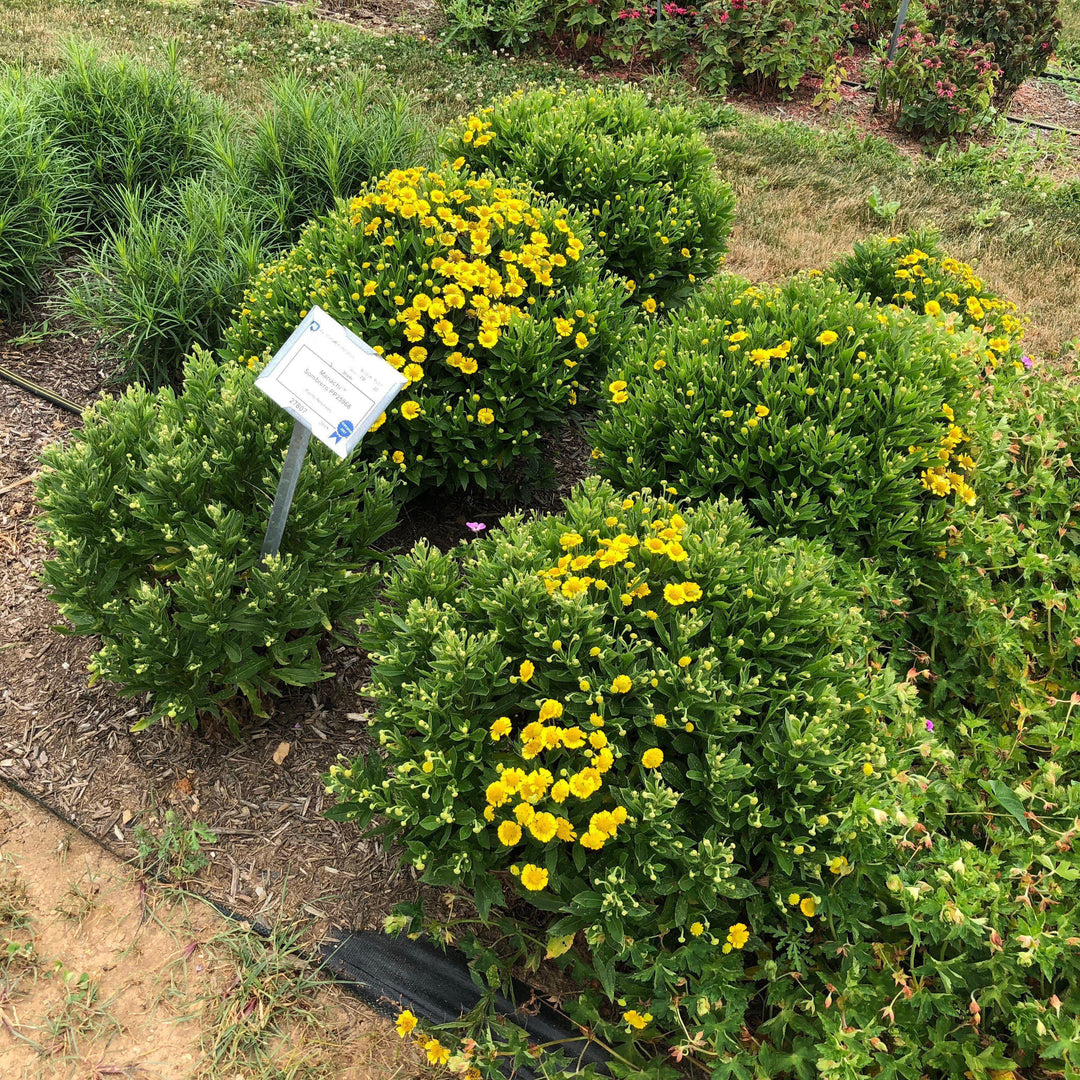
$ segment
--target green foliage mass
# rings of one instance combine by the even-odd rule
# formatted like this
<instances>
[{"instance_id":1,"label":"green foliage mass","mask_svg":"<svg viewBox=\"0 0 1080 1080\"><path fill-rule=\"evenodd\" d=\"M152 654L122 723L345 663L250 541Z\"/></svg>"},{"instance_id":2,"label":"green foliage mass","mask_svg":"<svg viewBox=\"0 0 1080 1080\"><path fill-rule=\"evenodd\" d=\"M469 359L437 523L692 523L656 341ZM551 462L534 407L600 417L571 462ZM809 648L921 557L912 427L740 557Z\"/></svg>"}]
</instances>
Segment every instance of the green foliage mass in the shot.
<instances>
[{"instance_id":1,"label":"green foliage mass","mask_svg":"<svg viewBox=\"0 0 1080 1080\"><path fill-rule=\"evenodd\" d=\"M203 715L222 716L235 731L243 714L240 697L254 714L265 715L265 700L286 685L306 685L325 677L318 648L325 639L352 641L379 579L370 545L395 525L396 511L391 481L357 462L342 462L325 447L312 446L305 460L279 555L261 563L259 553L292 421L254 386L246 368L219 365L198 351L185 368L184 391L131 389L118 399L102 398L85 415L85 426L66 444L47 448L37 489L42 527L57 555L43 567L52 598L76 634L98 634L103 642L91 665L92 676L116 682L127 695L149 694L149 711L137 728L163 718L195 728Z\"/></svg>"},{"instance_id":2,"label":"green foliage mass","mask_svg":"<svg viewBox=\"0 0 1080 1080\"><path fill-rule=\"evenodd\" d=\"M637 283L637 296L673 306L692 292L694 281L713 274L725 252L735 206L731 188L714 173L712 155L691 115L678 106L655 107L638 91L615 92L598 89L584 94L540 90L514 95L445 133L439 146L451 159L462 159L470 168L518 178L586 214L608 271Z\"/></svg>"}]
</instances>

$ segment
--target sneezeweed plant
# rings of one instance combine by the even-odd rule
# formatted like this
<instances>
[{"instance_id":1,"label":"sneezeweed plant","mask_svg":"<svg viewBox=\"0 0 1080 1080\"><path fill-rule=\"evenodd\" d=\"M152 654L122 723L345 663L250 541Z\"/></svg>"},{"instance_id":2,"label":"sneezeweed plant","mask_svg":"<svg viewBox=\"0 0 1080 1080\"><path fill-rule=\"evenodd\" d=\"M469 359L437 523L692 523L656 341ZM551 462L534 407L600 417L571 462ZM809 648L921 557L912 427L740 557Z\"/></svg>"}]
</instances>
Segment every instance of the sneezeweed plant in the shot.
<instances>
[{"instance_id":1,"label":"sneezeweed plant","mask_svg":"<svg viewBox=\"0 0 1080 1080\"><path fill-rule=\"evenodd\" d=\"M869 630L846 591L834 585L835 562L820 546L758 534L742 507L723 500L684 505L648 492L625 495L594 478L577 490L558 517L504 519L500 531L444 554L422 544L399 563L365 641L372 655L373 732L383 753L333 767L326 784L339 801L331 816L373 826L395 841L428 883L461 887L473 896L483 919L515 927L506 905L531 920L536 947L603 992L585 993L576 1016L608 1041L627 1045L642 1033L690 1031L706 1053L737 1053L743 1025L779 960L816 988L838 975L848 962L836 941L859 942L887 897L886 870L897 799L896 770L926 733L908 710L912 691L871 663ZM474 941L481 972L498 961Z\"/></svg>"},{"instance_id":2,"label":"sneezeweed plant","mask_svg":"<svg viewBox=\"0 0 1080 1080\"><path fill-rule=\"evenodd\" d=\"M206 353L196 352L186 367L183 393L134 387L117 399L103 397L85 415L85 426L66 444L47 447L37 488L42 527L56 553L43 569L53 600L76 634L100 636L102 643L90 664L91 680L108 679L128 695L149 695L148 710L136 729L160 719L195 728L204 716L223 717L235 733L244 714L266 715L267 700L288 685L307 685L325 677L318 648L325 640L352 641L379 579L371 547L397 521L392 481L361 462L341 462L327 449L314 445L306 456L279 555L261 561L260 547L293 421L254 387L248 371L235 364L219 365Z\"/></svg>"},{"instance_id":3,"label":"sneezeweed plant","mask_svg":"<svg viewBox=\"0 0 1080 1080\"><path fill-rule=\"evenodd\" d=\"M516 94L466 120L444 134L440 146L452 158L460 156L470 168L513 176L584 212L608 271L635 282L638 302L672 305L690 295L696 282L713 273L722 259L735 205L730 187L715 176L712 154L689 113L677 106L654 107L641 92L592 90L574 94L561 89Z\"/></svg>"},{"instance_id":4,"label":"sneezeweed plant","mask_svg":"<svg viewBox=\"0 0 1080 1080\"><path fill-rule=\"evenodd\" d=\"M1021 372L1031 368L1030 357L1026 362L1022 342L1028 321L1013 302L995 295L969 265L944 253L936 230L922 229L901 235L875 237L854 245L853 253L836 261L827 272L855 292L884 303L921 312L942 328L965 328L979 332L985 340L983 358L990 374L1004 365L1003 371Z\"/></svg>"},{"instance_id":5,"label":"sneezeweed plant","mask_svg":"<svg viewBox=\"0 0 1080 1080\"><path fill-rule=\"evenodd\" d=\"M1000 69L994 64L991 50L985 45L960 43L947 34L941 38L916 27L904 27L894 59L890 60L882 47L874 56L878 67L878 95L900 131L944 138L967 133L989 122L993 116L992 101Z\"/></svg>"},{"instance_id":6,"label":"sneezeweed plant","mask_svg":"<svg viewBox=\"0 0 1080 1080\"><path fill-rule=\"evenodd\" d=\"M417 169L393 171L346 205L307 228L295 249L263 271L250 288L238 318L226 335L225 360L256 369L282 344L311 306L316 304L361 336L409 379L409 385L365 438L368 456L390 460L409 484L420 488L478 486L504 492L543 476L547 463L540 441L591 389L625 323L626 284L602 276L587 228L580 215L497 179L450 170L434 172Z\"/></svg>"},{"instance_id":7,"label":"sneezeweed plant","mask_svg":"<svg viewBox=\"0 0 1080 1080\"><path fill-rule=\"evenodd\" d=\"M850 558L880 557L890 564L909 555L929 557L943 544L951 513L976 503L977 415L972 392L978 376L981 339L963 331L946 332L911 312L881 308L816 275L797 278L781 287L756 287L726 274L669 323L641 326L609 381L610 403L591 433L597 470L604 478L629 489L663 481L693 498L740 497L754 517L774 533L826 538Z\"/></svg>"}]
</instances>

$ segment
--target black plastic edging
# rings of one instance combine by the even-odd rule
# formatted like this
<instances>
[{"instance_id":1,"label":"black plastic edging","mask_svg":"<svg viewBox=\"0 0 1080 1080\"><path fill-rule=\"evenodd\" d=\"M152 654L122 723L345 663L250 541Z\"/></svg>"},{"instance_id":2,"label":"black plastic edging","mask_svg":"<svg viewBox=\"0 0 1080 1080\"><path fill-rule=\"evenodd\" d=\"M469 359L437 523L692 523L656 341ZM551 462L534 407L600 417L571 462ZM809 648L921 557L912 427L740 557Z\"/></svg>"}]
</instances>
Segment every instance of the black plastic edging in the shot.
<instances>
[{"instance_id":1,"label":"black plastic edging","mask_svg":"<svg viewBox=\"0 0 1080 1080\"><path fill-rule=\"evenodd\" d=\"M332 930L330 942L319 946L319 962L339 984L383 1016L393 1018L406 1007L431 1024L445 1024L458 1019L481 1001L482 993L473 980L463 953L455 949L441 950L425 942L411 940L405 935L390 936L372 931ZM564 1054L579 1065L592 1065L606 1073L607 1056L599 1046L570 1028L567 1018L539 999L529 987L515 980L509 989L514 1001L499 993L495 997L496 1013L522 1028L536 1043L561 1043ZM13 779L0 774L0 782L88 840L112 857L128 863L110 844L90 832ZM184 890L208 904L229 921L246 924L263 939L272 937L271 929L242 915L222 903L184 885ZM538 1080L535 1071L520 1066L511 1075L522 1080Z\"/></svg>"},{"instance_id":2,"label":"black plastic edging","mask_svg":"<svg viewBox=\"0 0 1080 1080\"><path fill-rule=\"evenodd\" d=\"M59 407L81 416L83 407L59 394L49 390L1 365L0 366L0 377L25 390Z\"/></svg>"}]
</instances>

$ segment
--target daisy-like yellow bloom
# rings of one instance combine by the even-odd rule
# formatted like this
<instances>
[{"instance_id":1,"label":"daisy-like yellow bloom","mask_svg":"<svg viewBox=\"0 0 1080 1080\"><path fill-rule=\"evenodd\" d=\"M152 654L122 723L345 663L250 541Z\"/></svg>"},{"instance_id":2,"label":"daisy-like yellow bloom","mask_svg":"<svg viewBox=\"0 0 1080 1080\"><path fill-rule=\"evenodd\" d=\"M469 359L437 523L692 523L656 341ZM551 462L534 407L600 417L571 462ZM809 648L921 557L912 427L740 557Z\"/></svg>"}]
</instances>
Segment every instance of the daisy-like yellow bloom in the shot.
<instances>
[{"instance_id":1,"label":"daisy-like yellow bloom","mask_svg":"<svg viewBox=\"0 0 1080 1080\"><path fill-rule=\"evenodd\" d=\"M570 786L566 780L560 779L551 787L550 796L553 801L561 805L570 793Z\"/></svg>"},{"instance_id":2,"label":"daisy-like yellow bloom","mask_svg":"<svg viewBox=\"0 0 1080 1080\"><path fill-rule=\"evenodd\" d=\"M393 462L400 465L404 463L404 455L402 451L398 450L399 451L395 451L392 457Z\"/></svg>"},{"instance_id":3,"label":"daisy-like yellow bloom","mask_svg":"<svg viewBox=\"0 0 1080 1080\"><path fill-rule=\"evenodd\" d=\"M797 906L800 902L801 898L798 893L793 892L788 895L787 900L788 904L792 906Z\"/></svg>"},{"instance_id":4,"label":"daisy-like yellow bloom","mask_svg":"<svg viewBox=\"0 0 1080 1080\"><path fill-rule=\"evenodd\" d=\"M486 799L489 805L497 807L501 806L508 801L510 795L505 786L499 779L488 785L486 792Z\"/></svg>"},{"instance_id":5,"label":"daisy-like yellow bloom","mask_svg":"<svg viewBox=\"0 0 1080 1080\"><path fill-rule=\"evenodd\" d=\"M760 348L754 348L749 355L749 359L757 366L764 366L768 365L772 357L771 350Z\"/></svg>"},{"instance_id":6,"label":"daisy-like yellow bloom","mask_svg":"<svg viewBox=\"0 0 1080 1080\"><path fill-rule=\"evenodd\" d=\"M518 824L522 826L527 827L535 814L535 810L533 806L527 802L523 802L514 807L514 814Z\"/></svg>"},{"instance_id":7,"label":"daisy-like yellow bloom","mask_svg":"<svg viewBox=\"0 0 1080 1080\"><path fill-rule=\"evenodd\" d=\"M627 1023L629 1029L642 1030L653 1020L652 1014L647 1012L642 1014L636 1010L632 1009L623 1013L623 1020Z\"/></svg>"},{"instance_id":8,"label":"daisy-like yellow bloom","mask_svg":"<svg viewBox=\"0 0 1080 1080\"><path fill-rule=\"evenodd\" d=\"M565 550L569 550L582 544L585 540L579 533L571 531L562 534L559 540L560 546Z\"/></svg>"},{"instance_id":9,"label":"daisy-like yellow bloom","mask_svg":"<svg viewBox=\"0 0 1080 1080\"><path fill-rule=\"evenodd\" d=\"M662 713L656 713L653 718L653 724L660 728L666 727L668 722L666 715Z\"/></svg>"},{"instance_id":10,"label":"daisy-like yellow bloom","mask_svg":"<svg viewBox=\"0 0 1080 1080\"><path fill-rule=\"evenodd\" d=\"M682 591L683 595L688 602L695 602L701 599L703 594L700 586L693 582L684 582L682 585Z\"/></svg>"},{"instance_id":11,"label":"daisy-like yellow bloom","mask_svg":"<svg viewBox=\"0 0 1080 1080\"><path fill-rule=\"evenodd\" d=\"M668 557L671 561L676 562L685 561L688 556L687 552L678 541L672 541L667 544L665 549Z\"/></svg>"},{"instance_id":12,"label":"daisy-like yellow bloom","mask_svg":"<svg viewBox=\"0 0 1080 1080\"><path fill-rule=\"evenodd\" d=\"M497 831L498 839L503 845L508 847L513 846L520 842L522 835L522 830L520 825L514 821L506 820L500 824Z\"/></svg>"},{"instance_id":13,"label":"daisy-like yellow bloom","mask_svg":"<svg viewBox=\"0 0 1080 1080\"><path fill-rule=\"evenodd\" d=\"M404 403L401 407L401 414L404 419L411 421L417 418L421 412L421 408L418 402L410 400Z\"/></svg>"},{"instance_id":14,"label":"daisy-like yellow bloom","mask_svg":"<svg viewBox=\"0 0 1080 1080\"><path fill-rule=\"evenodd\" d=\"M509 792L516 793L519 789L521 784L524 780L526 775L522 769L516 768L503 769L500 779L506 787Z\"/></svg>"},{"instance_id":15,"label":"daisy-like yellow bloom","mask_svg":"<svg viewBox=\"0 0 1080 1080\"><path fill-rule=\"evenodd\" d=\"M479 344L486 348L492 348L499 342L499 332L493 329L485 329L480 332L477 339Z\"/></svg>"},{"instance_id":16,"label":"daisy-like yellow bloom","mask_svg":"<svg viewBox=\"0 0 1080 1080\"><path fill-rule=\"evenodd\" d=\"M534 664L528 660L523 660L519 667L519 678L521 682L528 683L533 676L535 669Z\"/></svg>"},{"instance_id":17,"label":"daisy-like yellow bloom","mask_svg":"<svg viewBox=\"0 0 1080 1080\"><path fill-rule=\"evenodd\" d=\"M556 836L560 841L572 843L577 839L577 835L570 821L562 817L556 818Z\"/></svg>"},{"instance_id":18,"label":"daisy-like yellow bloom","mask_svg":"<svg viewBox=\"0 0 1080 1080\"><path fill-rule=\"evenodd\" d=\"M830 330L826 330L819 334L815 340L822 346L828 346L834 343L838 340L838 335L834 332Z\"/></svg>"},{"instance_id":19,"label":"daisy-like yellow bloom","mask_svg":"<svg viewBox=\"0 0 1080 1080\"><path fill-rule=\"evenodd\" d=\"M416 363L410 363L404 368L402 373L410 383L416 383L422 381L424 374L424 370L422 366Z\"/></svg>"},{"instance_id":20,"label":"daisy-like yellow bloom","mask_svg":"<svg viewBox=\"0 0 1080 1080\"><path fill-rule=\"evenodd\" d=\"M802 914L809 918L816 914L816 901L813 897L809 896L801 899L799 906Z\"/></svg>"},{"instance_id":21,"label":"daisy-like yellow bloom","mask_svg":"<svg viewBox=\"0 0 1080 1080\"><path fill-rule=\"evenodd\" d=\"M747 926L740 922L730 926L727 938L727 943L731 948L738 949L742 949L747 943L749 939L749 931Z\"/></svg>"},{"instance_id":22,"label":"daisy-like yellow bloom","mask_svg":"<svg viewBox=\"0 0 1080 1080\"><path fill-rule=\"evenodd\" d=\"M576 749L583 745L585 741L585 735L581 728L576 725L562 732L562 745L570 749Z\"/></svg>"},{"instance_id":23,"label":"daisy-like yellow bloom","mask_svg":"<svg viewBox=\"0 0 1080 1080\"><path fill-rule=\"evenodd\" d=\"M766 406L760 404L755 407L755 412L757 416L763 418L768 416L770 411Z\"/></svg>"},{"instance_id":24,"label":"daisy-like yellow bloom","mask_svg":"<svg viewBox=\"0 0 1080 1080\"><path fill-rule=\"evenodd\" d=\"M429 1063L436 1065L443 1065L449 1060L450 1054L450 1050L442 1045L437 1039L428 1040L424 1045L424 1049Z\"/></svg>"},{"instance_id":25,"label":"daisy-like yellow bloom","mask_svg":"<svg viewBox=\"0 0 1080 1080\"><path fill-rule=\"evenodd\" d=\"M633 682L630 677L624 674L619 674L613 681L611 687L612 692L622 694L629 692L633 686Z\"/></svg>"},{"instance_id":26,"label":"daisy-like yellow bloom","mask_svg":"<svg viewBox=\"0 0 1080 1080\"><path fill-rule=\"evenodd\" d=\"M942 311L941 305L935 300L930 300L925 304L924 309L925 314L932 317L936 317L940 315Z\"/></svg>"},{"instance_id":27,"label":"daisy-like yellow bloom","mask_svg":"<svg viewBox=\"0 0 1080 1080\"><path fill-rule=\"evenodd\" d=\"M553 699L546 699L542 704L540 709L539 718L540 722L546 722L547 720L556 719L562 716L564 711L564 707L561 702Z\"/></svg>"},{"instance_id":28,"label":"daisy-like yellow bloom","mask_svg":"<svg viewBox=\"0 0 1080 1080\"><path fill-rule=\"evenodd\" d=\"M643 754L641 760L641 764L646 768L652 769L660 766L664 760L664 755L662 750L658 748L649 748Z\"/></svg>"},{"instance_id":29,"label":"daisy-like yellow bloom","mask_svg":"<svg viewBox=\"0 0 1080 1080\"><path fill-rule=\"evenodd\" d=\"M477 414L477 421L485 426L493 424L495 418L494 413L490 408L481 408Z\"/></svg>"},{"instance_id":30,"label":"daisy-like yellow bloom","mask_svg":"<svg viewBox=\"0 0 1080 1080\"><path fill-rule=\"evenodd\" d=\"M575 336L574 340L576 346L579 350L583 350L588 346L589 342L587 336L583 333L579 331Z\"/></svg>"},{"instance_id":31,"label":"daisy-like yellow bloom","mask_svg":"<svg viewBox=\"0 0 1080 1080\"><path fill-rule=\"evenodd\" d=\"M540 891L547 886L549 879L548 870L538 867L530 863L522 867L520 878L523 886L530 891Z\"/></svg>"},{"instance_id":32,"label":"daisy-like yellow bloom","mask_svg":"<svg viewBox=\"0 0 1080 1080\"><path fill-rule=\"evenodd\" d=\"M695 921L690 928L690 934L695 937L699 937L704 933L705 927L700 921Z\"/></svg>"},{"instance_id":33,"label":"daisy-like yellow bloom","mask_svg":"<svg viewBox=\"0 0 1080 1080\"><path fill-rule=\"evenodd\" d=\"M530 833L538 840L543 843L549 842L556 836L558 829L558 823L555 816L547 812L540 812L533 817L528 826Z\"/></svg>"},{"instance_id":34,"label":"daisy-like yellow bloom","mask_svg":"<svg viewBox=\"0 0 1080 1080\"><path fill-rule=\"evenodd\" d=\"M664 598L671 606L679 606L687 601L683 586L675 583L670 583L664 586Z\"/></svg>"},{"instance_id":35,"label":"daisy-like yellow bloom","mask_svg":"<svg viewBox=\"0 0 1080 1080\"><path fill-rule=\"evenodd\" d=\"M416 1028L418 1022L417 1018L411 1011L406 1009L399 1013L395 1025L397 1031L400 1037L404 1038Z\"/></svg>"}]
</instances>

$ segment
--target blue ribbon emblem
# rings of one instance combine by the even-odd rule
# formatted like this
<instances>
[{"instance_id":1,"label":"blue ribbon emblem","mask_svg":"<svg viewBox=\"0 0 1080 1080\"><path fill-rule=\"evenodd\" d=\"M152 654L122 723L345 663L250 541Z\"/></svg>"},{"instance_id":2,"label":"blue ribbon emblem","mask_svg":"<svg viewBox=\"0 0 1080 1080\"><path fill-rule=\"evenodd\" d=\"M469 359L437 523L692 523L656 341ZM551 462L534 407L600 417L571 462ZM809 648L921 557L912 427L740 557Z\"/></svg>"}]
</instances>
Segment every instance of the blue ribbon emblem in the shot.
<instances>
[{"instance_id":1,"label":"blue ribbon emblem","mask_svg":"<svg viewBox=\"0 0 1080 1080\"><path fill-rule=\"evenodd\" d=\"M348 438L352 433L354 429L354 425L349 420L344 420L338 424L336 429L332 434L335 443Z\"/></svg>"}]
</instances>

